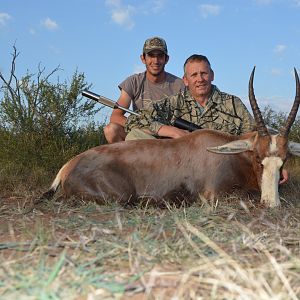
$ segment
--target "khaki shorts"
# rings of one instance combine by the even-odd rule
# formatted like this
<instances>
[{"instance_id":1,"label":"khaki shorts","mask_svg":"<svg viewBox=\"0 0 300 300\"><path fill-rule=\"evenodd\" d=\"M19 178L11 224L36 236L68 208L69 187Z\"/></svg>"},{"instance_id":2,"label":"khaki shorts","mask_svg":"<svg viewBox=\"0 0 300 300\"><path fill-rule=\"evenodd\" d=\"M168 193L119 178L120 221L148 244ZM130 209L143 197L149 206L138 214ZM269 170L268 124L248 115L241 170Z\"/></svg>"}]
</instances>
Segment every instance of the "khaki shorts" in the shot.
<instances>
[{"instance_id":1,"label":"khaki shorts","mask_svg":"<svg viewBox=\"0 0 300 300\"><path fill-rule=\"evenodd\" d=\"M136 129L132 129L127 135L125 139L125 140L129 140L146 139L154 139L156 138L152 135L144 132L143 130L135 128Z\"/></svg>"}]
</instances>

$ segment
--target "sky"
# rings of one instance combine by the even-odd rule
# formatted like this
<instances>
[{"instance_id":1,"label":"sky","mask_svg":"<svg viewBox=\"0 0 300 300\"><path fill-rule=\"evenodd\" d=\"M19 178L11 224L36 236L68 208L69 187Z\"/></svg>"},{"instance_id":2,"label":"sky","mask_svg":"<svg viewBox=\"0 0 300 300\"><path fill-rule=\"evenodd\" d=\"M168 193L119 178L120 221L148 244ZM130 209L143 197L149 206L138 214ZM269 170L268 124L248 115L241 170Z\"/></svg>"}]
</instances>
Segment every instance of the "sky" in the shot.
<instances>
[{"instance_id":1,"label":"sky","mask_svg":"<svg viewBox=\"0 0 300 300\"><path fill-rule=\"evenodd\" d=\"M0 0L0 70L4 76L9 77L14 44L19 54L16 63L16 75L20 77L28 73L37 73L39 65L45 67L45 73L49 73L58 66L62 69L53 76L61 81L70 81L76 70L85 74L86 81L92 85L92 91L117 101L120 93L117 85L133 73L141 72L145 69L140 59L144 41L151 36L162 36L167 42L170 58L165 70L180 77L183 75L183 64L186 58L195 53L206 55L209 59L215 74L214 84L222 91L239 96L248 107L248 82L252 68L256 66L254 83L255 95L261 108L269 104L275 111L289 111L295 96L294 66L300 72L300 0L197 0L84 0ZM100 117L106 119L111 113L111 109L104 109Z\"/></svg>"}]
</instances>

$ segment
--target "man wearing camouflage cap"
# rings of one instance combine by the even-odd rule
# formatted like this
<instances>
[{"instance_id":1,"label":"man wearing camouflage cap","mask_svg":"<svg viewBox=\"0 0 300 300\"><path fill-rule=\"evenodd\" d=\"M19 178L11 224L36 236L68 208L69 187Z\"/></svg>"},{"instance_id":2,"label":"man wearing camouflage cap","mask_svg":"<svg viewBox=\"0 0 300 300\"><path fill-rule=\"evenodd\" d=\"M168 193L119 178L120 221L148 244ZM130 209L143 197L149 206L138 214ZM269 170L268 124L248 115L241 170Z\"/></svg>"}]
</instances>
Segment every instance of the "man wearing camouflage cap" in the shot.
<instances>
[{"instance_id":1,"label":"man wearing camouflage cap","mask_svg":"<svg viewBox=\"0 0 300 300\"><path fill-rule=\"evenodd\" d=\"M138 109L147 109L151 103L171 95L176 94L185 88L183 81L176 76L165 71L165 66L169 59L167 47L165 40L159 37L151 37L145 41L143 48L143 52L140 58L143 63L146 67L146 72L135 74L127 78L118 86L121 91L121 94L117 102L121 106L129 109L131 102L134 111ZM112 143L125 140L126 134L124 129L126 118L123 111L119 109L114 109L111 116L109 124L104 129L104 133L108 143Z\"/></svg>"}]
</instances>

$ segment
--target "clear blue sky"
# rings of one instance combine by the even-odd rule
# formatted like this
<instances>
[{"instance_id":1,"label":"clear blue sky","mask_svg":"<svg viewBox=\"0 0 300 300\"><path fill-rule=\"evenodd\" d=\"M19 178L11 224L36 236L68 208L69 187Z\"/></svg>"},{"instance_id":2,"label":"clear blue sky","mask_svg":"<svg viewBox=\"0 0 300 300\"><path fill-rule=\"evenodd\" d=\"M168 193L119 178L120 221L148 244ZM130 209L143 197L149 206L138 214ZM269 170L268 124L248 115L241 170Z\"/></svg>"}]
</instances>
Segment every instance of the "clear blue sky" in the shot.
<instances>
[{"instance_id":1,"label":"clear blue sky","mask_svg":"<svg viewBox=\"0 0 300 300\"><path fill-rule=\"evenodd\" d=\"M193 53L205 54L209 58L215 73L215 84L222 90L238 96L247 104L248 81L251 70L256 64L255 92L261 108L268 103L277 111L288 111L295 95L294 66L300 74L300 0L229 0L201 1L191 0L187 1L177 0L64 0L0 0L0 71L9 76L12 50L14 43L20 53L17 62L17 76L25 75L27 69L31 73L36 73L39 63L46 68L46 74L59 65L63 70L57 73L61 81L70 79L75 70L85 73L87 81L93 85L92 91L116 100L119 95L118 84L129 75L144 69L139 57L145 40L152 36L161 36L167 41L170 57L166 70L181 77L183 73L182 66L185 59Z\"/></svg>"}]
</instances>

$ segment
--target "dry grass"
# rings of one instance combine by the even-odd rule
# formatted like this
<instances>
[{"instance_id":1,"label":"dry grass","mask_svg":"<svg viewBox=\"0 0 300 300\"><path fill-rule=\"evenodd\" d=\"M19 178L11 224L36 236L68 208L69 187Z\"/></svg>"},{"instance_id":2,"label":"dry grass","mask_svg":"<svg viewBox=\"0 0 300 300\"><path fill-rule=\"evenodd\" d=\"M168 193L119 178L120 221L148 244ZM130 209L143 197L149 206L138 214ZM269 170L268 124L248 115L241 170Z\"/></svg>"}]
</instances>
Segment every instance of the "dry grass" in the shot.
<instances>
[{"instance_id":1,"label":"dry grass","mask_svg":"<svg viewBox=\"0 0 300 300\"><path fill-rule=\"evenodd\" d=\"M32 210L30 203L38 194L20 189L12 195L4 194L0 196L1 205L0 210L0 299L7 299L205 299L300 299L300 202L298 203L300 192L298 180L292 180L281 191L283 207L275 209L262 209L257 202L232 196L224 200L211 204L199 202L190 207L162 209L146 208L124 209L115 204L100 206L75 199L64 201L58 198L47 204L42 204ZM292 177L297 173L296 168Z\"/></svg>"}]
</instances>

